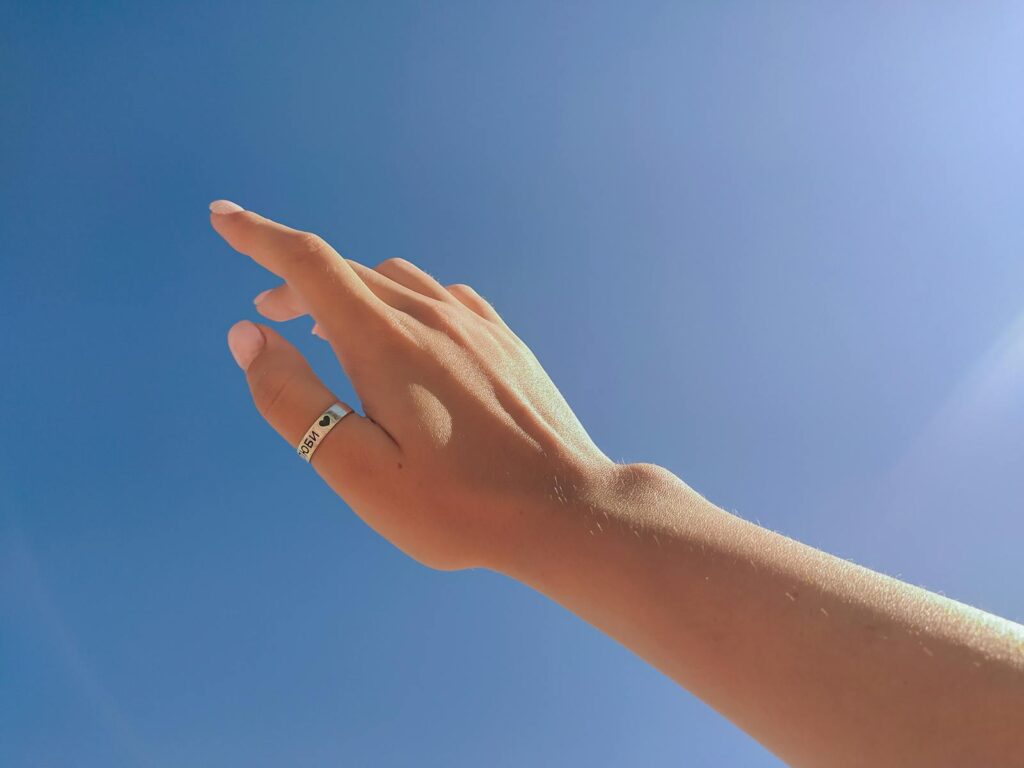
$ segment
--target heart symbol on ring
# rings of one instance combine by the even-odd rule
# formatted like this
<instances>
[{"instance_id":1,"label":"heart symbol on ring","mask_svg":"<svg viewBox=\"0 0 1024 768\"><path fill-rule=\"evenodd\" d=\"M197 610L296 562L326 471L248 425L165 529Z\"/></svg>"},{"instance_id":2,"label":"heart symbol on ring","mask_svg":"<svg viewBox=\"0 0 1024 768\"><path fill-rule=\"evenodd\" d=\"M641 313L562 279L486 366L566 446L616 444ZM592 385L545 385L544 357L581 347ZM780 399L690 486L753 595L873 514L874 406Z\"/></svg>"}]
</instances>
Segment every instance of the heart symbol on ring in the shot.
<instances>
[{"instance_id":1,"label":"heart symbol on ring","mask_svg":"<svg viewBox=\"0 0 1024 768\"><path fill-rule=\"evenodd\" d=\"M329 425L331 421L330 415L325 415L319 420L318 424L323 427L325 427Z\"/></svg>"}]
</instances>

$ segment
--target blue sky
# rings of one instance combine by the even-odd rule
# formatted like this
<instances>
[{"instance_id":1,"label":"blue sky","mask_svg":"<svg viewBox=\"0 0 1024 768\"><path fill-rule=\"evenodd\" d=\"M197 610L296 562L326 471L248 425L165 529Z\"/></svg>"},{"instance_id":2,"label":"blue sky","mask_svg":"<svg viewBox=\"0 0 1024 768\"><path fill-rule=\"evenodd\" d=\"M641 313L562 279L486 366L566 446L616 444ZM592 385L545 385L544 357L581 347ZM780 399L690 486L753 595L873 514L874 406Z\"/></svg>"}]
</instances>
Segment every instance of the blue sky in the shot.
<instances>
[{"instance_id":1,"label":"blue sky","mask_svg":"<svg viewBox=\"0 0 1024 768\"><path fill-rule=\"evenodd\" d=\"M3 260L0 504L0 763L6 766L566 766L780 765L750 738L607 638L530 590L490 573L440 574L423 569L367 530L257 416L223 337L272 279L221 243L208 227L206 203L220 196L324 236L347 255L370 264L400 254L445 280L473 283L534 349L600 446L615 459L661 462L726 509L839 555L1016 620L1024 620L1020 557L1024 487L1024 151L1024 9L1013 3L215 3L4 3L0 28L0 256ZM344 397L352 392L325 348L302 322L287 330Z\"/></svg>"}]
</instances>

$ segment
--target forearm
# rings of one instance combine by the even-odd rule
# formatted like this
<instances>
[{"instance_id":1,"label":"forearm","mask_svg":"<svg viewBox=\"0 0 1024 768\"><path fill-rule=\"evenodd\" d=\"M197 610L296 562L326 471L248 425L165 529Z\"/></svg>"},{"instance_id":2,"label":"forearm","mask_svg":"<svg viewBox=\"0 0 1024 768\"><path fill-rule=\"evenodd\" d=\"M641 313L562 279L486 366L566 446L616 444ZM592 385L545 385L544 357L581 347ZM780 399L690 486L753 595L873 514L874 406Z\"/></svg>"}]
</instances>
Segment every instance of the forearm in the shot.
<instances>
[{"instance_id":1,"label":"forearm","mask_svg":"<svg viewBox=\"0 0 1024 768\"><path fill-rule=\"evenodd\" d=\"M1024 765L1024 627L828 555L720 510L665 471L640 464L624 470L626 481L576 508L553 508L526 519L525 533L499 569L541 591L618 640L670 676L794 766Z\"/></svg>"}]
</instances>

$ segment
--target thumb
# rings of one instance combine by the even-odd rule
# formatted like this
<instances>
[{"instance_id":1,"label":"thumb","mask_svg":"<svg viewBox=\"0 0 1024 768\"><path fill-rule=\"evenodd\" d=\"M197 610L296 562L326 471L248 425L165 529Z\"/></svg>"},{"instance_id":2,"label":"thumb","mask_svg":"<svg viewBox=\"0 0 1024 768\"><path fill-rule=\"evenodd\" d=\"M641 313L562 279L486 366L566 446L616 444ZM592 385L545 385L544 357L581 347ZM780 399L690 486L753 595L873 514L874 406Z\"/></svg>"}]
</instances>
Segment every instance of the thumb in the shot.
<instances>
[{"instance_id":1,"label":"thumb","mask_svg":"<svg viewBox=\"0 0 1024 768\"><path fill-rule=\"evenodd\" d=\"M294 449L317 418L338 399L322 382L299 351L271 328L244 320L235 324L228 332L228 345L235 360L245 373L256 408L263 417ZM338 493L351 502L350 493L362 497L368 489L354 487L373 475L372 468L383 466L398 455L399 448L389 435L372 421L354 412L344 417L325 437L314 453L310 463Z\"/></svg>"}]
</instances>

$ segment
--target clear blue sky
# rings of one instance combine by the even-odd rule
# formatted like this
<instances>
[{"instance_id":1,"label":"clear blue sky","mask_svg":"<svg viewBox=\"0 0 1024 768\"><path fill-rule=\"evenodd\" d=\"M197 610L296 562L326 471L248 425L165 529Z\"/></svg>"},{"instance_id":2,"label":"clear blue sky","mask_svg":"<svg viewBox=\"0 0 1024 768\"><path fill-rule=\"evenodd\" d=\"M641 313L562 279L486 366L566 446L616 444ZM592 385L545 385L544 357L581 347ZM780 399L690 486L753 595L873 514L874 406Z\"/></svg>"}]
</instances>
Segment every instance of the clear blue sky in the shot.
<instances>
[{"instance_id":1,"label":"clear blue sky","mask_svg":"<svg viewBox=\"0 0 1024 768\"><path fill-rule=\"evenodd\" d=\"M366 529L257 416L223 338L271 279L211 233L205 206L221 196L321 235L366 264L401 254L445 280L473 283L533 347L601 447L616 459L661 462L728 510L845 557L1021 622L1024 477L1024 8L1014 3L53 3L21 0L0 12L0 256L3 260L0 350L0 763L6 767L443 766L777 766L778 762L745 734L604 636L529 590L490 573L438 574L418 566ZM352 391L303 322L288 330L345 397Z\"/></svg>"}]
</instances>

